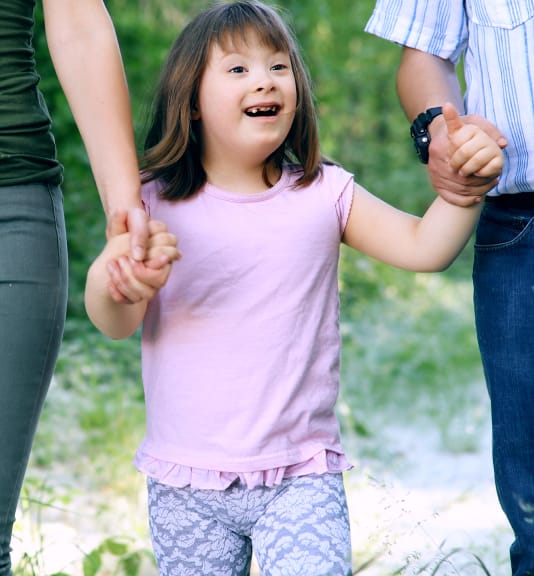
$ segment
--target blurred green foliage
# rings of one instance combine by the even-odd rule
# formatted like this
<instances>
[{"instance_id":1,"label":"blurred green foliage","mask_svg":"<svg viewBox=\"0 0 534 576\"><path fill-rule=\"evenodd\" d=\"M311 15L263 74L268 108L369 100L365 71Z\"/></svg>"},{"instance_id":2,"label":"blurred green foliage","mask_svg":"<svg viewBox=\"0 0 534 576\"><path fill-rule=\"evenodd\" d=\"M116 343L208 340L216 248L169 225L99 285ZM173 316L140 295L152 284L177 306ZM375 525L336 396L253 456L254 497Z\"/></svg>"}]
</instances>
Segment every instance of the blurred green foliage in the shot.
<instances>
[{"instance_id":1,"label":"blurred green foliage","mask_svg":"<svg viewBox=\"0 0 534 576\"><path fill-rule=\"evenodd\" d=\"M281 0L277 3L295 30L313 80L320 123L323 152L354 172L358 181L378 195L406 210L420 212L432 196L428 186L424 170L416 161L408 135L407 122L399 106L395 89L395 73L400 51L398 47L362 32L375 0L318 0L310 3L297 0ZM104 218L85 151L50 61L44 36L42 14L38 5L35 44L43 91L51 112L59 157L65 167L64 192L70 256L70 282L69 317L84 317L83 289L87 268L104 242ZM139 149L142 142L151 93L170 45L192 13L210 4L205 0L108 0L107 5L116 26L128 78ZM350 284L365 296L377 293L377 276L386 273L379 264L366 264L367 274L356 274L358 255L344 256L342 270L344 287Z\"/></svg>"}]
</instances>

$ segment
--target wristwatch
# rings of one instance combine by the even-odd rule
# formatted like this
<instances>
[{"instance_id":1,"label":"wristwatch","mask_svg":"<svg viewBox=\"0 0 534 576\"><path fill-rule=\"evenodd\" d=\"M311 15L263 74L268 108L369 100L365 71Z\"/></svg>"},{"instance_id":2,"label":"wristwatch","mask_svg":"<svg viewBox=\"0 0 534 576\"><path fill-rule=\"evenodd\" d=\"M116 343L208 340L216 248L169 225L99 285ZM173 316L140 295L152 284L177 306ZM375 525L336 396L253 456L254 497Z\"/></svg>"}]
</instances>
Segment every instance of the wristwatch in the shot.
<instances>
[{"instance_id":1,"label":"wristwatch","mask_svg":"<svg viewBox=\"0 0 534 576\"><path fill-rule=\"evenodd\" d=\"M437 107L432 107L423 112L418 115L412 124L410 129L410 133L413 140L418 157L422 163L427 164L429 159L429 146L431 138L428 132L428 127L434 119L436 117L442 114L442 106Z\"/></svg>"}]
</instances>

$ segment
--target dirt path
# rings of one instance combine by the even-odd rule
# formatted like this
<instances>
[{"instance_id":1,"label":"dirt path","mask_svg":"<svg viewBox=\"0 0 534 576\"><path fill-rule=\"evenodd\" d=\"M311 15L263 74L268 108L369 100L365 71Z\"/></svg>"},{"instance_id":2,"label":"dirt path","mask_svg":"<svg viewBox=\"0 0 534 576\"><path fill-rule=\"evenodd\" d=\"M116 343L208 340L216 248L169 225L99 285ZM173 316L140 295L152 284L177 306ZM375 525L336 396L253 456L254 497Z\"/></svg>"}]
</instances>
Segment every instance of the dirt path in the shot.
<instances>
[{"instance_id":1,"label":"dirt path","mask_svg":"<svg viewBox=\"0 0 534 576\"><path fill-rule=\"evenodd\" d=\"M348 478L356 568L377 553L380 557L364 572L365 576L383 576L403 567L403 576L419 574L430 575L442 558L456 550L436 573L440 575L484 575L473 555L477 555L483 562L492 576L504 576L509 573L508 562L508 549L511 543L511 533L497 500L494 487L491 461L489 421L483 431L479 451L454 454L439 450L439 440L432 430L390 430L388 434L397 451L395 461L381 470L373 470L373 463L365 470L353 472Z\"/></svg>"}]
</instances>

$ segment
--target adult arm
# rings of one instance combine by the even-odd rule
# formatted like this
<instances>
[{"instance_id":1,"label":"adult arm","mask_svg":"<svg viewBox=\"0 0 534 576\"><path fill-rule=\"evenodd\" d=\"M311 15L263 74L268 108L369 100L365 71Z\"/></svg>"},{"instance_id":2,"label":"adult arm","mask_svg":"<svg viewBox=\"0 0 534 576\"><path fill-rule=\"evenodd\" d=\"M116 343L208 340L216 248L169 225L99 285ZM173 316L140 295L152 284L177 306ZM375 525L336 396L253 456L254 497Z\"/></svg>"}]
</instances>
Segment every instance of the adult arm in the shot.
<instances>
[{"instance_id":1,"label":"adult arm","mask_svg":"<svg viewBox=\"0 0 534 576\"><path fill-rule=\"evenodd\" d=\"M47 41L54 66L85 145L108 224L108 235L111 228L118 229L118 222L131 233L131 244L132 254L135 259L144 259L148 234L148 219L142 207L140 192L140 182L132 122L130 102L123 65L113 24L102 0L43 0Z\"/></svg>"},{"instance_id":2,"label":"adult arm","mask_svg":"<svg viewBox=\"0 0 534 576\"><path fill-rule=\"evenodd\" d=\"M451 102L460 113L464 112L461 90L454 64L450 61L409 47L404 47L397 77L397 88L401 104L410 123L420 113L431 107L440 106L445 102ZM447 153L449 142L444 116L437 116L430 125L429 130L431 138L428 169L431 184L441 197L449 202L462 206L466 206L478 201L496 185L500 171L482 176L475 173L461 173L454 169L447 160ZM479 116L471 115L463 117L464 122L473 124L481 128L501 146L506 146L506 141L498 129L488 121Z\"/></svg>"}]
</instances>

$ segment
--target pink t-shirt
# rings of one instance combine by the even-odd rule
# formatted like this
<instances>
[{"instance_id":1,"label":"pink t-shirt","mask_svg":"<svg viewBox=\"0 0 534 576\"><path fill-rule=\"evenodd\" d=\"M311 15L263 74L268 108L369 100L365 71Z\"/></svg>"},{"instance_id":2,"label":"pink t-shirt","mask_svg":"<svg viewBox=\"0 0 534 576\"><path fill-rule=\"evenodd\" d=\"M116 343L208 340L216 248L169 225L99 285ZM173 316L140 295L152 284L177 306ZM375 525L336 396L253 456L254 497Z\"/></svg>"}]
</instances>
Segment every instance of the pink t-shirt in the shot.
<instances>
[{"instance_id":1,"label":"pink t-shirt","mask_svg":"<svg viewBox=\"0 0 534 576\"><path fill-rule=\"evenodd\" d=\"M338 166L324 165L322 176L306 188L291 187L298 176L297 168L287 167L278 183L263 194L243 195L222 190L208 184L191 199L169 202L158 197L158 183L152 182L143 187L143 198L150 216L165 223L178 238L182 259L174 264L169 280L148 307L144 322L142 341L143 377L147 414L147 433L136 455L136 466L146 474L171 485L223 489L238 477L250 485L279 483L283 477L313 472L338 471L350 468L340 443L339 427L334 410L339 388L339 358L340 350L338 277L339 246L353 200L353 176Z\"/></svg>"}]
</instances>

